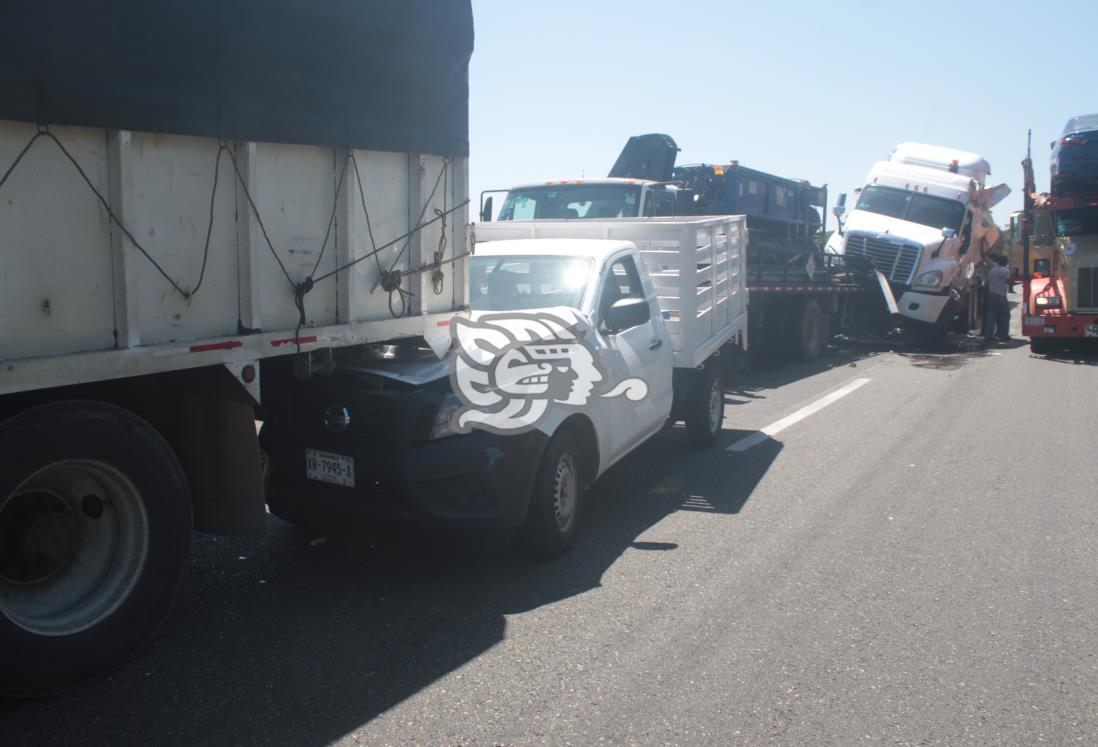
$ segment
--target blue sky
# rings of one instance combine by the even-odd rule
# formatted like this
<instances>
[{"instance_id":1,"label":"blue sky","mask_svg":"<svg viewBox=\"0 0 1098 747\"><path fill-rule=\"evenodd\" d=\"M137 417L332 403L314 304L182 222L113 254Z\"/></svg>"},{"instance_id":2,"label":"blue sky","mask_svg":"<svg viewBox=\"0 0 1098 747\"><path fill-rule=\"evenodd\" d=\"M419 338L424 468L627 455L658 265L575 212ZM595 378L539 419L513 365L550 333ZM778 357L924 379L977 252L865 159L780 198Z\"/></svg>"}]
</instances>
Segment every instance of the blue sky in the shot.
<instances>
[{"instance_id":1,"label":"blue sky","mask_svg":"<svg viewBox=\"0 0 1098 747\"><path fill-rule=\"evenodd\" d=\"M1021 205L1021 168L1027 129L1032 128L1038 189L1047 189L1048 145L1072 114L1098 112L1098 59L1095 55L1098 1L1024 3L1016 0L973 2L843 0L786 2L604 0L537 2L473 0L477 42L470 69L471 190L476 201L481 190L552 178L605 176L628 136L650 132L670 133L681 148L679 163L738 161L753 168L829 186L832 195L858 187L873 162L886 157L894 143L913 140L977 151L992 162L992 183L1005 181L1014 191L995 212L1000 224Z\"/></svg>"}]
</instances>

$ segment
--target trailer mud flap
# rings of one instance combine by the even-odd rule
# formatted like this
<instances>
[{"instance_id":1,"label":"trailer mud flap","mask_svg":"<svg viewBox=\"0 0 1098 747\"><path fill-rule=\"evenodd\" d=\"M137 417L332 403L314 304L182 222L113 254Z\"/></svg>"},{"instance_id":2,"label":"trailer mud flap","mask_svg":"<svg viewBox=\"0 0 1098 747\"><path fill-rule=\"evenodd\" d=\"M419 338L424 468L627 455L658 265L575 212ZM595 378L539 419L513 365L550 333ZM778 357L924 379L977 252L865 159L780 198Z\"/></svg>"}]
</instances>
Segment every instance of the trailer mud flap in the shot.
<instances>
[{"instance_id":1,"label":"trailer mud flap","mask_svg":"<svg viewBox=\"0 0 1098 747\"><path fill-rule=\"evenodd\" d=\"M888 309L890 314L895 315L899 313L898 305L891 290L887 277L879 270L875 270L876 277L881 290L882 296Z\"/></svg>"},{"instance_id":2,"label":"trailer mud flap","mask_svg":"<svg viewBox=\"0 0 1098 747\"><path fill-rule=\"evenodd\" d=\"M210 367L195 371L188 376L180 402L180 437L174 445L187 477L192 496L195 529L202 532L238 536L263 536L266 531L266 513L262 463L256 431L254 401L223 367Z\"/></svg>"}]
</instances>

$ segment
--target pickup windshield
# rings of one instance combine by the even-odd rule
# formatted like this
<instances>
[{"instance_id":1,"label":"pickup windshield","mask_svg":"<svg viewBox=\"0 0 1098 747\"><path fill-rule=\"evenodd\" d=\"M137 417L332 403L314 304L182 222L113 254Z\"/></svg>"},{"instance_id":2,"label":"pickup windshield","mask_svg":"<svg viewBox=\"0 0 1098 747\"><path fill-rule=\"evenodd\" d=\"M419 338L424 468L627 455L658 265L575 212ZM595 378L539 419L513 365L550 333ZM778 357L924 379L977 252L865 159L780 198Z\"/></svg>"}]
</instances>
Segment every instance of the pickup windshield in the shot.
<instances>
[{"instance_id":1,"label":"pickup windshield","mask_svg":"<svg viewBox=\"0 0 1098 747\"><path fill-rule=\"evenodd\" d=\"M957 201L900 189L873 185L864 188L855 208L936 228L950 228L959 231L965 208L964 204Z\"/></svg>"},{"instance_id":2,"label":"pickup windshield","mask_svg":"<svg viewBox=\"0 0 1098 747\"><path fill-rule=\"evenodd\" d=\"M482 256L472 258L470 270L470 308L476 311L492 310L501 311L548 308L558 306L578 308L581 304L591 270L592 261L584 258L553 256L524 257Z\"/></svg>"},{"instance_id":3,"label":"pickup windshield","mask_svg":"<svg viewBox=\"0 0 1098 747\"><path fill-rule=\"evenodd\" d=\"M510 220L637 217L641 189L640 185L614 184L569 184L533 187L511 190L508 194L502 207L498 219L502 221Z\"/></svg>"}]
</instances>

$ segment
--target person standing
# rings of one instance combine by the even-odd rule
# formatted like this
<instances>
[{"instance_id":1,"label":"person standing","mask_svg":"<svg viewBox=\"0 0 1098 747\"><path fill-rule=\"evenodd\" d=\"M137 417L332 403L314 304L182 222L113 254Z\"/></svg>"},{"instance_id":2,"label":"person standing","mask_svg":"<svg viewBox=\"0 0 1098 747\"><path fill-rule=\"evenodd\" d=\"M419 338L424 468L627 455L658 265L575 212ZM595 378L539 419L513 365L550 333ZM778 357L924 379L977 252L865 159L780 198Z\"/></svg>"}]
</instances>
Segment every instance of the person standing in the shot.
<instances>
[{"instance_id":1,"label":"person standing","mask_svg":"<svg viewBox=\"0 0 1098 747\"><path fill-rule=\"evenodd\" d=\"M1005 256L998 256L997 265L990 270L987 275L988 287L988 303L985 313L984 328L985 338L989 339L996 338L1001 341L1010 341L1009 321L1010 311L1007 296L1010 285L1010 275L1007 267L1008 261Z\"/></svg>"}]
</instances>

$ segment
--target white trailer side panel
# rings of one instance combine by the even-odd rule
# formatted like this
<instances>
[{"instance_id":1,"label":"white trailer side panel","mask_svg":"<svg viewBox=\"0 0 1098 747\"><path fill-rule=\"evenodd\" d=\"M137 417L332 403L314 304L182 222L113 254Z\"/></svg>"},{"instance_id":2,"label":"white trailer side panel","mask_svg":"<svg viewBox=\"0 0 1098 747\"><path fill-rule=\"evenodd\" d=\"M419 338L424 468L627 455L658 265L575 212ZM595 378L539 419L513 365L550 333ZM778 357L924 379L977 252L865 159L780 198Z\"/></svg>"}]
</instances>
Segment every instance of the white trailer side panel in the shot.
<instances>
[{"instance_id":1,"label":"white trailer side panel","mask_svg":"<svg viewBox=\"0 0 1098 747\"><path fill-rule=\"evenodd\" d=\"M43 355L61 349L88 350L114 346L114 301L110 235L103 211L68 162L44 147L31 150L0 193L0 359ZM104 131L56 128L55 133L72 148L73 155L92 181L107 190L108 142ZM12 163L35 130L33 125L0 122L0 173Z\"/></svg>"},{"instance_id":2,"label":"white trailer side panel","mask_svg":"<svg viewBox=\"0 0 1098 747\"><path fill-rule=\"evenodd\" d=\"M355 171L343 149L263 143L229 143L241 174L226 151L215 173L218 143L212 139L87 128L53 127L48 132L59 139L121 222L174 282L190 294L202 282L189 298L177 290L119 229L71 162L51 139L39 136L0 190L0 364L0 393L112 377L110 356L93 356L97 369L46 384L15 376L14 371L41 370L36 358L52 358L58 370L74 371L57 363L57 357L137 349L161 358L187 341L201 347L257 333L292 339L299 321L292 284L322 275L397 238L466 200L468 187L464 158L356 150L355 155L373 235L371 241ZM421 331L392 315L401 311L401 296L380 289L378 268L408 270L431 264L445 229L444 261L466 253L467 208L462 208L338 275L320 281L304 297L307 329L324 328L327 346L406 336ZM407 314L423 317L421 328L443 321L465 304L466 262L443 263L444 278L438 294L430 270L403 278ZM34 125L0 120L0 175L6 171L37 131ZM164 370L163 361L142 367L141 356L126 355L126 371ZM270 356L297 350L283 345L258 348ZM203 274L203 249L208 229L211 236ZM346 335L337 334L341 324L351 325ZM200 365L181 361L177 367Z\"/></svg>"}]
</instances>

